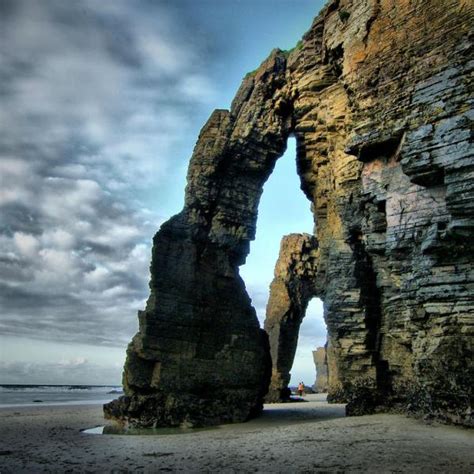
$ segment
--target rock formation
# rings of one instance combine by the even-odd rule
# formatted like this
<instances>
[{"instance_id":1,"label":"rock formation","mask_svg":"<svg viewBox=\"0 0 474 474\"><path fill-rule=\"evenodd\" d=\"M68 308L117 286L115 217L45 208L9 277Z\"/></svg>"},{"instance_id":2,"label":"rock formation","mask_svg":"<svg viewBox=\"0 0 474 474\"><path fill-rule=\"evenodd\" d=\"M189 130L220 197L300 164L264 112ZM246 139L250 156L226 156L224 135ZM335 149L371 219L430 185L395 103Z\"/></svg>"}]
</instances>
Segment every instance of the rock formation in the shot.
<instances>
[{"instance_id":1,"label":"rock formation","mask_svg":"<svg viewBox=\"0 0 474 474\"><path fill-rule=\"evenodd\" d=\"M326 393L328 390L328 369L326 347L318 347L313 353L313 358L316 370L316 379L313 388L315 392L320 393Z\"/></svg>"},{"instance_id":2,"label":"rock formation","mask_svg":"<svg viewBox=\"0 0 474 474\"><path fill-rule=\"evenodd\" d=\"M474 166L472 142L472 31L474 3L464 0L333 0L324 8L298 46L290 52L274 50L255 73L246 76L229 110L215 111L201 132L190 163L184 210L163 225L154 238L149 299L145 310L139 313L139 331L130 344L124 371L125 396L105 406L106 417L137 425L201 425L244 420L258 413L271 378L268 340L259 325L237 268L244 262L255 232L259 196L277 158L283 154L289 134L297 140L297 163L303 191L312 203L318 247L316 261L318 294L324 302L328 330L329 400L348 402L348 414L358 414L392 406L472 426L474 313L473 236L474 220Z\"/></svg>"},{"instance_id":3,"label":"rock formation","mask_svg":"<svg viewBox=\"0 0 474 474\"><path fill-rule=\"evenodd\" d=\"M315 238L307 234L290 234L281 240L279 257L274 270L274 278L270 287L270 295L266 311L266 319L263 327L269 336L270 350L272 362L272 375L269 390L266 398L266 402L276 402L288 400L291 394L288 386L290 379L290 371L293 363L296 350L300 325L305 315L307 305L316 292L318 246Z\"/></svg>"}]
</instances>

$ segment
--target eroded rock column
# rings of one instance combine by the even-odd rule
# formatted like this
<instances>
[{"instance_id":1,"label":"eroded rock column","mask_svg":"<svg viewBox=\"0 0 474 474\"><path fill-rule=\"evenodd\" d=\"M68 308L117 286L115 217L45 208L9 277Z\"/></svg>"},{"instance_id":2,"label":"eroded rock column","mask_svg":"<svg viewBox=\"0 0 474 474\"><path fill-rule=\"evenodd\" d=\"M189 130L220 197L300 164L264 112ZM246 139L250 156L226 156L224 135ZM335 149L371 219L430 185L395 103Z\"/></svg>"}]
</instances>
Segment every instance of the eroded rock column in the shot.
<instances>
[{"instance_id":1,"label":"eroded rock column","mask_svg":"<svg viewBox=\"0 0 474 474\"><path fill-rule=\"evenodd\" d=\"M304 317L308 303L317 291L317 270L316 263L318 255L318 245L316 239L308 234L291 234L282 238L279 256L275 267L274 278L270 287L270 295L267 307L264 327L269 336L272 365L272 375L269 391L266 398L266 402L277 402L289 399L290 393L288 386L290 379L290 371L292 367L297 346L300 325Z\"/></svg>"},{"instance_id":2,"label":"eroded rock column","mask_svg":"<svg viewBox=\"0 0 474 474\"><path fill-rule=\"evenodd\" d=\"M313 388L317 393L323 393L327 392L328 388L328 369L327 354L326 347L318 347L313 353L313 358L315 366L316 372L316 379Z\"/></svg>"}]
</instances>

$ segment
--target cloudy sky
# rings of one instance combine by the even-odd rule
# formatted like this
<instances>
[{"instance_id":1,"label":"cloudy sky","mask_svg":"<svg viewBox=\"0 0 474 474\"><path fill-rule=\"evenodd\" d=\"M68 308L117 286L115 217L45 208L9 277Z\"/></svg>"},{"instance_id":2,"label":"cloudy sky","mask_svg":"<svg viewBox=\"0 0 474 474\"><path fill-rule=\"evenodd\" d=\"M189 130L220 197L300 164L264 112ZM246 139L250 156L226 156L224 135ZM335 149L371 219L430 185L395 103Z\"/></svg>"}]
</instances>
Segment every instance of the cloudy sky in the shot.
<instances>
[{"instance_id":1,"label":"cloudy sky","mask_svg":"<svg viewBox=\"0 0 474 474\"><path fill-rule=\"evenodd\" d=\"M137 329L136 313L146 301L151 238L161 223L182 208L187 164L200 128L214 108L228 107L245 72L255 69L274 47L290 49L310 25L323 2L316 0L0 0L0 383L119 383L126 345ZM260 210L257 239L242 273L261 319L263 315L281 235L313 229L308 202L300 191L294 160L294 145L292 141L265 188ZM325 341L320 305L313 303L305 320L293 376L311 383L315 380L310 350Z\"/></svg>"}]
</instances>

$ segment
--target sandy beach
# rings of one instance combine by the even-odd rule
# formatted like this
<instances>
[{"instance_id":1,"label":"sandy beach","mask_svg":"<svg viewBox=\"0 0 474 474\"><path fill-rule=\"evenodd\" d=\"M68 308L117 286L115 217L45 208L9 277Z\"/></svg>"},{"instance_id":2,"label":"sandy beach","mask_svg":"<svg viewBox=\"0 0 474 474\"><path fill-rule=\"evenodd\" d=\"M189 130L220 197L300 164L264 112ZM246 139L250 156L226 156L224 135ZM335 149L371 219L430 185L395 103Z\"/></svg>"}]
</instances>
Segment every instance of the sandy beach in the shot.
<instances>
[{"instance_id":1,"label":"sandy beach","mask_svg":"<svg viewBox=\"0 0 474 474\"><path fill-rule=\"evenodd\" d=\"M38 472L286 472L427 472L469 473L474 471L474 432L466 429L441 425L431 425L399 415L378 415L344 418L344 405L327 405L322 395L309 395L305 403L267 405L263 416L247 423L175 435L97 435L84 433L80 430L104 425L101 405L7 408L1 409L0 473Z\"/></svg>"}]
</instances>

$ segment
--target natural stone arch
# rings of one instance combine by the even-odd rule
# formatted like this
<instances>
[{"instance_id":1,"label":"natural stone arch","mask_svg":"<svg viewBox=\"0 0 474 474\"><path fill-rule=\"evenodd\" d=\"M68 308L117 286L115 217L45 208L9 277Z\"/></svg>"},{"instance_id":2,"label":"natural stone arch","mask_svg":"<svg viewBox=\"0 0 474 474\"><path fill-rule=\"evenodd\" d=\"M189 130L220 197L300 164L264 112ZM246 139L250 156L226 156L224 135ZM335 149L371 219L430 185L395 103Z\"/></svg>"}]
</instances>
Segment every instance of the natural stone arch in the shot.
<instances>
[{"instance_id":1,"label":"natural stone arch","mask_svg":"<svg viewBox=\"0 0 474 474\"><path fill-rule=\"evenodd\" d=\"M264 183L273 169L276 159L283 155L291 128L291 109L286 106L283 90L285 85L286 57L276 49L262 65L255 76L248 77L243 83L230 111L216 110L202 130L190 163L184 210L162 226L154 238L151 271L150 294L145 311L139 312L139 331L128 347L124 376L125 397L106 406L106 415L122 421L144 426L189 424L193 426L246 420L260 411L269 381L270 365L267 336L261 329L237 268L244 262L249 250L249 242L254 238L258 204Z\"/></svg>"},{"instance_id":2,"label":"natural stone arch","mask_svg":"<svg viewBox=\"0 0 474 474\"><path fill-rule=\"evenodd\" d=\"M298 47L288 54L276 49L255 73L247 75L229 111L215 111L202 131L191 160L184 210L164 224L154 238L149 299L145 311L139 313L139 331L129 346L124 373L125 396L105 406L106 416L139 425L211 424L243 420L259 412L270 378L269 348L265 333L261 330L238 272L254 237L258 203L262 188L278 157L282 155L290 132L296 136L298 172L316 221L318 246L317 271L328 331L329 400L348 402L348 413L359 414L392 404L472 427L473 347L473 253L470 239L474 221L472 163L469 50L474 10L455 1L385 2L356 0L343 4L334 0L320 13Z\"/></svg>"},{"instance_id":3,"label":"natural stone arch","mask_svg":"<svg viewBox=\"0 0 474 474\"><path fill-rule=\"evenodd\" d=\"M267 306L264 328L269 337L270 351L272 362L272 375L269 390L266 398L266 402L278 402L288 400L290 395L288 385L290 381L290 373L295 357L300 326L304 318L309 301L315 296L319 295L322 291L318 287L317 267L318 245L316 238L308 234L290 234L282 238L279 256L275 267L274 278L270 286L270 294Z\"/></svg>"}]
</instances>

